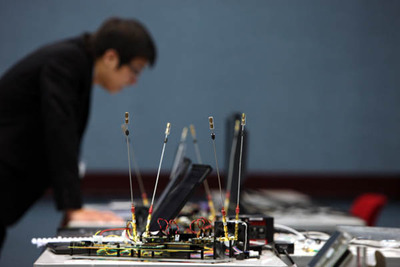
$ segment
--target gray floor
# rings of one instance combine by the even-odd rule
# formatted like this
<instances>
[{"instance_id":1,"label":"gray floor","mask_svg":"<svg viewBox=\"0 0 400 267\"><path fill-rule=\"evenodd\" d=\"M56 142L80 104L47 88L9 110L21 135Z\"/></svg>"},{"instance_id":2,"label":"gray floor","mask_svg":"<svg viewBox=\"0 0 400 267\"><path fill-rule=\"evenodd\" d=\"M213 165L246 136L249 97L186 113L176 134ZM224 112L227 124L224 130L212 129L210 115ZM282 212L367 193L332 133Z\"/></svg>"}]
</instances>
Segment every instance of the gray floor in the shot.
<instances>
[{"instance_id":1,"label":"gray floor","mask_svg":"<svg viewBox=\"0 0 400 267\"><path fill-rule=\"evenodd\" d=\"M1 267L16 266L20 267L27 266L33 266L34 261L39 257L42 251L31 244L31 239L35 237L50 237L55 235L56 230L62 219L62 215L56 211L52 199L47 197L39 201L24 217L20 222L8 230L7 237L3 250L1 253L0 264ZM395 227L400 228L400 201L389 201L388 205L383 210L378 221L377 226L388 227ZM351 200L323 199L317 199L316 202L325 206L330 206L336 209L344 210L348 210L351 204Z\"/></svg>"}]
</instances>

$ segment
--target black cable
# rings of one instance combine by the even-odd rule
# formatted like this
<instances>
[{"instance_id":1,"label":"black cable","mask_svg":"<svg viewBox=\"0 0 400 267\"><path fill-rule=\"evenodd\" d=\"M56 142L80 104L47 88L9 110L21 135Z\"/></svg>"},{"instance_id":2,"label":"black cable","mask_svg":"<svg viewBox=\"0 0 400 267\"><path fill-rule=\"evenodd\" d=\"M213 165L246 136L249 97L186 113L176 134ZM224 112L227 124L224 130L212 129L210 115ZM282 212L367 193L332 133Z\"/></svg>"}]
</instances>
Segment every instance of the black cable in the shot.
<instances>
[{"instance_id":1,"label":"black cable","mask_svg":"<svg viewBox=\"0 0 400 267\"><path fill-rule=\"evenodd\" d=\"M286 256L289 260L291 263L293 267L297 267L297 266L294 261L289 254L285 248L284 250L283 250Z\"/></svg>"}]
</instances>

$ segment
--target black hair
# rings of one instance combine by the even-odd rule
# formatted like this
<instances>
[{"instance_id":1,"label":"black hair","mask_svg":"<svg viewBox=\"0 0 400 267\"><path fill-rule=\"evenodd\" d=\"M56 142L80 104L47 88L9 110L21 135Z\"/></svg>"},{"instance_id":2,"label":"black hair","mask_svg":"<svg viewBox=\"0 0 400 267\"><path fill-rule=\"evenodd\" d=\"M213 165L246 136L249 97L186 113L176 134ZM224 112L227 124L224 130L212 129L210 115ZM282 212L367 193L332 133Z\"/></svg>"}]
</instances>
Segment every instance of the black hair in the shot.
<instances>
[{"instance_id":1,"label":"black hair","mask_svg":"<svg viewBox=\"0 0 400 267\"><path fill-rule=\"evenodd\" d=\"M109 49L115 49L119 55L120 65L126 64L136 57L141 57L146 58L149 62L150 66L154 66L156 59L156 49L155 44L148 30L138 21L134 19L125 19L114 17L106 20L91 37L91 47L95 58L99 58Z\"/></svg>"}]
</instances>

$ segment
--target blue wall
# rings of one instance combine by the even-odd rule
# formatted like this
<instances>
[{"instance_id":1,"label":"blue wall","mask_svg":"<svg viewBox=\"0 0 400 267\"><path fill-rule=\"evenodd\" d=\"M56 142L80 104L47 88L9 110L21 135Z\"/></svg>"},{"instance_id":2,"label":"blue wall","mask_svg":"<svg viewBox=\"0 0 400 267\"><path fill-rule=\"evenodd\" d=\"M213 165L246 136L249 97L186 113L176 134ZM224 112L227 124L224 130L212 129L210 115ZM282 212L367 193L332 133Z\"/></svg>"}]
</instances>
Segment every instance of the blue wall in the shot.
<instances>
[{"instance_id":1,"label":"blue wall","mask_svg":"<svg viewBox=\"0 0 400 267\"><path fill-rule=\"evenodd\" d=\"M126 170L127 164L124 140L120 128L125 110L133 114L132 133L137 161L143 170L156 170L160 154L166 122L172 122L172 133L167 148L163 170L170 169L182 127L193 123L196 127L204 161L214 165L212 147L209 136L207 117L212 114L216 121L218 157L223 163L225 118L234 111L246 111L248 118L247 128L251 134L249 142L249 170L254 171L309 171L400 172L400 164L400 1L264 1L190 1L136 0L116 1L92 0L46 1L42 0L28 1L1 0L0 5L0 73L4 72L9 66L32 50L46 43L96 29L104 19L113 15L138 18L150 29L158 45L159 59L155 68L144 73L137 87L127 89L119 95L109 95L100 88L95 87L90 122L84 143L82 156L90 170ZM188 146L188 155L194 159L194 147Z\"/></svg>"}]
</instances>

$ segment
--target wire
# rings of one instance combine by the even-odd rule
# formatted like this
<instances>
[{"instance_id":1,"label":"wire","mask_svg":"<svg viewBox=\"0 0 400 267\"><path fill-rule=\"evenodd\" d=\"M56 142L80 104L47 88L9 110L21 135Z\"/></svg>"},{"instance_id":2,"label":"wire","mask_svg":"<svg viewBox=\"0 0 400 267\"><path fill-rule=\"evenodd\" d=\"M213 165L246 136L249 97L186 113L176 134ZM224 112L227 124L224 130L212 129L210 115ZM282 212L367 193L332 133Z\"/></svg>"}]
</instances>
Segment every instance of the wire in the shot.
<instances>
[{"instance_id":1,"label":"wire","mask_svg":"<svg viewBox=\"0 0 400 267\"><path fill-rule=\"evenodd\" d=\"M292 267L297 267L297 265L294 261L289 254L285 248L284 250L283 250L287 258L288 258L292 265Z\"/></svg>"},{"instance_id":2,"label":"wire","mask_svg":"<svg viewBox=\"0 0 400 267\"><path fill-rule=\"evenodd\" d=\"M165 234L167 234L166 231L168 229L169 225L168 221L166 219L162 218L158 218L157 221L158 224L160 228L160 231L164 233ZM161 227L161 225L160 220L164 221L166 223L165 230L164 232L162 225Z\"/></svg>"},{"instance_id":3,"label":"wire","mask_svg":"<svg viewBox=\"0 0 400 267\"><path fill-rule=\"evenodd\" d=\"M329 236L327 233L315 231L304 231L299 233L304 234L304 237L305 235L307 239L318 240L326 241L327 240L330 238L330 234Z\"/></svg>"},{"instance_id":4,"label":"wire","mask_svg":"<svg viewBox=\"0 0 400 267\"><path fill-rule=\"evenodd\" d=\"M101 230L96 233L95 236L97 235L101 235L105 232L110 231L125 230L129 230L130 229L126 227L124 228L113 228Z\"/></svg>"},{"instance_id":5,"label":"wire","mask_svg":"<svg viewBox=\"0 0 400 267\"><path fill-rule=\"evenodd\" d=\"M192 228L193 223L196 223L197 222L196 218L194 221L193 219L189 226L189 229L190 233L196 234L199 232L194 231Z\"/></svg>"},{"instance_id":6,"label":"wire","mask_svg":"<svg viewBox=\"0 0 400 267\"><path fill-rule=\"evenodd\" d=\"M167 227L169 227L168 232L169 235L169 229L172 229L172 224L175 224L177 228L177 231L176 229L175 234L179 234L178 233L180 229L179 226L175 220L171 219L169 222L169 226Z\"/></svg>"},{"instance_id":7,"label":"wire","mask_svg":"<svg viewBox=\"0 0 400 267\"><path fill-rule=\"evenodd\" d=\"M307 237L303 234L290 227L283 225L278 224L274 224L274 228L278 229L282 229L292 233L296 235L299 239L300 240L305 240L306 238Z\"/></svg>"},{"instance_id":8,"label":"wire","mask_svg":"<svg viewBox=\"0 0 400 267\"><path fill-rule=\"evenodd\" d=\"M203 219L205 227L204 225L203 230L205 230L211 228L212 228L212 224L210 220L204 217L200 217L200 219Z\"/></svg>"},{"instance_id":9,"label":"wire","mask_svg":"<svg viewBox=\"0 0 400 267\"><path fill-rule=\"evenodd\" d=\"M248 226L246 222L244 222L240 221L241 224L245 226L244 237L244 251L247 251L247 245L248 241L247 232L248 232L247 230ZM236 220L230 220L227 222L236 223Z\"/></svg>"}]
</instances>

